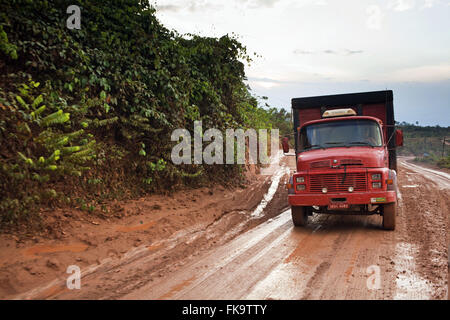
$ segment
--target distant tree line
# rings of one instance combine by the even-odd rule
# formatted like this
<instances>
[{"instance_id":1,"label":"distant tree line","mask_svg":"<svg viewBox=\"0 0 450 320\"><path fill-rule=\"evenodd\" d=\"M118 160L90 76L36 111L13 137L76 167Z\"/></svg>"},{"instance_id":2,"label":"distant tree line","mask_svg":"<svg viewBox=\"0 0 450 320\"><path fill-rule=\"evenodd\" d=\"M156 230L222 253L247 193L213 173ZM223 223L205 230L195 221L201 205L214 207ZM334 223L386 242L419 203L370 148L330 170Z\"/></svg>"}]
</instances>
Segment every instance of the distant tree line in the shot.
<instances>
[{"instance_id":1,"label":"distant tree line","mask_svg":"<svg viewBox=\"0 0 450 320\"><path fill-rule=\"evenodd\" d=\"M450 168L450 127L442 127L438 125L434 126L419 126L417 121L415 124L411 124L404 121L396 124L398 128L403 130L404 136L404 146L399 149L399 155L415 156L416 161L424 162L437 165L441 167Z\"/></svg>"}]
</instances>

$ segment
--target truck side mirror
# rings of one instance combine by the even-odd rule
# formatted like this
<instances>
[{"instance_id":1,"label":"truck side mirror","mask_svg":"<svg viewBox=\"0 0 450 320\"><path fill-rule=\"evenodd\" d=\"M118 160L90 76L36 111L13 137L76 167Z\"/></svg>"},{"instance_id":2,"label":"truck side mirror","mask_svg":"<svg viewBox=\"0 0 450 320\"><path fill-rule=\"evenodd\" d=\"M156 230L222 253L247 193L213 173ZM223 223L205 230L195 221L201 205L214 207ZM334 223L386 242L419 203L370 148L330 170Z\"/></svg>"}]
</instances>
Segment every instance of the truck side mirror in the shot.
<instances>
[{"instance_id":1,"label":"truck side mirror","mask_svg":"<svg viewBox=\"0 0 450 320\"><path fill-rule=\"evenodd\" d=\"M288 137L284 137L282 140L282 145L283 153L288 153L290 148L289 145L289 139Z\"/></svg>"},{"instance_id":2,"label":"truck side mirror","mask_svg":"<svg viewBox=\"0 0 450 320\"><path fill-rule=\"evenodd\" d=\"M402 130L397 129L396 132L396 146L403 146L403 134Z\"/></svg>"}]
</instances>

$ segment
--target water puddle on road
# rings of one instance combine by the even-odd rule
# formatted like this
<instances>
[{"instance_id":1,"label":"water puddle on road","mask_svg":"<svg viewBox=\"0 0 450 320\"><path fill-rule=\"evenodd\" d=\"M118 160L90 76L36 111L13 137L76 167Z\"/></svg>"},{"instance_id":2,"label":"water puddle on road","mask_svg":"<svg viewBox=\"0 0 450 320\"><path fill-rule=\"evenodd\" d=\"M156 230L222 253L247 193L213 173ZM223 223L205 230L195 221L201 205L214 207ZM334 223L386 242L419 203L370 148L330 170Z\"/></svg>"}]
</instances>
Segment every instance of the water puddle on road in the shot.
<instances>
[{"instance_id":1,"label":"water puddle on road","mask_svg":"<svg viewBox=\"0 0 450 320\"><path fill-rule=\"evenodd\" d=\"M409 162L401 161L402 165L406 168L426 177L428 179L433 181L441 190L450 188L450 174L444 172L431 169L416 165ZM409 182L413 182L410 176L416 175L406 172L406 176Z\"/></svg>"},{"instance_id":2,"label":"water puddle on road","mask_svg":"<svg viewBox=\"0 0 450 320\"><path fill-rule=\"evenodd\" d=\"M269 203L273 198L278 188L281 179L285 175L290 173L290 169L284 165L280 165L280 161L282 156L282 152L280 151L271 158L271 162L270 166L261 170L261 175L272 175L271 180L271 184L268 190L261 201L258 205L256 209L251 213L251 217L258 218L262 217L264 210Z\"/></svg>"},{"instance_id":3,"label":"water puddle on road","mask_svg":"<svg viewBox=\"0 0 450 320\"><path fill-rule=\"evenodd\" d=\"M409 243L401 242L396 245L395 269L397 273L396 285L397 289L394 299L397 300L405 300L418 299L423 300L430 299L432 293L432 289L429 283L415 272L416 267L414 259L415 254L418 250L417 247Z\"/></svg>"},{"instance_id":4,"label":"water puddle on road","mask_svg":"<svg viewBox=\"0 0 450 320\"><path fill-rule=\"evenodd\" d=\"M306 288L307 281L308 269L306 266L300 266L301 261L296 263L282 263L275 267L264 279L257 283L250 293L244 297L244 299L251 300L258 300L262 299L267 300L298 300L302 295Z\"/></svg>"},{"instance_id":5,"label":"water puddle on road","mask_svg":"<svg viewBox=\"0 0 450 320\"><path fill-rule=\"evenodd\" d=\"M271 201L275 194L278 188L281 179L284 175L290 173L289 168L282 166L272 177L272 181L270 186L267 192L264 196L264 197L257 207L251 214L252 217L257 218L263 217L262 216L262 214L264 210L270 201Z\"/></svg>"}]
</instances>

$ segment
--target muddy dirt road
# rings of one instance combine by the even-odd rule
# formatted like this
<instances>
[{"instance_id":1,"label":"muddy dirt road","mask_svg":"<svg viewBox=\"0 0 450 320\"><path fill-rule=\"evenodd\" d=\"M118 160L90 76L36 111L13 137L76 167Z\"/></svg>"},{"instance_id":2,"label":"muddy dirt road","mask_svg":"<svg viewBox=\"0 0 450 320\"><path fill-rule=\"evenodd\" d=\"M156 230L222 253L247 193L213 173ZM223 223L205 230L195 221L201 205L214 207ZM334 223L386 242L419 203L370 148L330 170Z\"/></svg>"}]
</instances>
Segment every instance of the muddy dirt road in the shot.
<instances>
[{"instance_id":1,"label":"muddy dirt road","mask_svg":"<svg viewBox=\"0 0 450 320\"><path fill-rule=\"evenodd\" d=\"M294 228L287 207L284 185L288 169L285 165L275 170L263 201L251 210L236 210L216 220L201 230L183 230L159 242L137 247L117 259L105 260L82 270L82 288L78 290L67 290L64 278L60 278L13 297L17 298L78 299L359 299L447 299L447 268L448 224L450 201L449 179L448 175L418 166L401 159L399 163L400 198L396 232L381 230L381 217L315 215L306 228Z\"/></svg>"},{"instance_id":2,"label":"muddy dirt road","mask_svg":"<svg viewBox=\"0 0 450 320\"><path fill-rule=\"evenodd\" d=\"M446 222L449 204L449 180L445 173L435 172L402 161L400 169L400 189L402 194L397 232L387 232L380 229L381 217L368 217L315 216L308 228L293 228L289 210L237 238L230 243L208 254L174 274L168 279L149 284L123 297L133 299L445 299L447 295L447 265ZM379 271L379 282L374 278Z\"/></svg>"}]
</instances>

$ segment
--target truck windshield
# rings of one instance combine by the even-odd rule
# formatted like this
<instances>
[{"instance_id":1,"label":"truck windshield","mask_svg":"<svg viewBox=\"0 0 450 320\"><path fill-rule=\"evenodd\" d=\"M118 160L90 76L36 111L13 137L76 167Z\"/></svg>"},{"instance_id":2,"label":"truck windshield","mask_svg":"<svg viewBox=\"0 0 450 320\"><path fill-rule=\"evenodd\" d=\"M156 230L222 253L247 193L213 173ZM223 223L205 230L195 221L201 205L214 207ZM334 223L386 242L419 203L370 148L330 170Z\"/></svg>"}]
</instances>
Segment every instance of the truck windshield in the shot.
<instances>
[{"instance_id":1,"label":"truck windshield","mask_svg":"<svg viewBox=\"0 0 450 320\"><path fill-rule=\"evenodd\" d=\"M363 146L378 147L382 146L382 137L379 125L375 121L363 119L365 120L345 120L312 124L302 128L300 132L299 143L299 151L303 151L320 148Z\"/></svg>"}]
</instances>

